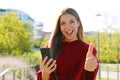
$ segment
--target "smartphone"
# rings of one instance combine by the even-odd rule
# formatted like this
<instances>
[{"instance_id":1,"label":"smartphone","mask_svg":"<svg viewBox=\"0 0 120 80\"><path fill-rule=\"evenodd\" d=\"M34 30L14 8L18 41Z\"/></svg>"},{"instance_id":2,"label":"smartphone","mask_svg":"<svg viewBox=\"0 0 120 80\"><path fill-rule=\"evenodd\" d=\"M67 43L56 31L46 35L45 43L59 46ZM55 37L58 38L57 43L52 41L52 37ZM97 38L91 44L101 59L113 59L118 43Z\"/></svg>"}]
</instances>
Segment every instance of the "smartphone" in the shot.
<instances>
[{"instance_id":1,"label":"smartphone","mask_svg":"<svg viewBox=\"0 0 120 80\"><path fill-rule=\"evenodd\" d=\"M41 53L43 60L47 55L48 57L48 59L53 58L52 53L50 48L40 48Z\"/></svg>"}]
</instances>

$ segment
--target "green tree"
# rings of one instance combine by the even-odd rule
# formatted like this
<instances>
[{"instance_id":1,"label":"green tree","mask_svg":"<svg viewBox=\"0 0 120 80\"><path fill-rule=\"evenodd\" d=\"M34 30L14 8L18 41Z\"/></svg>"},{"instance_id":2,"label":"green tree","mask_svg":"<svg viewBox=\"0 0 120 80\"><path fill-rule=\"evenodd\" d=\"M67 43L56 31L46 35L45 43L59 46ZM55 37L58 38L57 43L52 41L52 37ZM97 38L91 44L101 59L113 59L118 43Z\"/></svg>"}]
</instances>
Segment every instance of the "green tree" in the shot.
<instances>
[{"instance_id":1,"label":"green tree","mask_svg":"<svg viewBox=\"0 0 120 80\"><path fill-rule=\"evenodd\" d=\"M86 35L85 33L84 38L85 42L92 44L95 46L97 46L97 40L98 42L97 38L97 34L96 31L94 35Z\"/></svg>"},{"instance_id":2,"label":"green tree","mask_svg":"<svg viewBox=\"0 0 120 80\"><path fill-rule=\"evenodd\" d=\"M48 38L47 37L43 37L41 38L37 38L34 44L36 48L37 47L43 47L47 46L48 40Z\"/></svg>"},{"instance_id":3,"label":"green tree","mask_svg":"<svg viewBox=\"0 0 120 80\"><path fill-rule=\"evenodd\" d=\"M9 54L14 55L21 55L21 54L26 52L30 52L32 47L32 33L30 29L33 27L29 24L21 21L19 21L19 16L14 13L10 13L8 14L3 14L1 18L0 19L0 54L4 54L5 55Z\"/></svg>"},{"instance_id":4,"label":"green tree","mask_svg":"<svg viewBox=\"0 0 120 80\"><path fill-rule=\"evenodd\" d=\"M97 47L95 48L98 48L98 40L99 42L99 48L100 52L99 50L100 53L99 54L100 62L107 63L120 63L120 42L119 44L120 40L120 34L119 36L120 32L120 29L116 28L111 28L113 27L110 26L106 27L103 31L99 32L99 41L98 38L98 33L96 33L92 35L85 35L84 38L86 42L93 44Z\"/></svg>"},{"instance_id":5,"label":"green tree","mask_svg":"<svg viewBox=\"0 0 120 80\"><path fill-rule=\"evenodd\" d=\"M101 62L114 63L118 63L120 60L119 61L120 56L120 52L119 54L120 50L120 42L119 44L120 38L120 34L119 36L120 32L120 29L113 28L110 26L108 26L108 27L104 29L104 31L100 33L100 56Z\"/></svg>"},{"instance_id":6,"label":"green tree","mask_svg":"<svg viewBox=\"0 0 120 80\"><path fill-rule=\"evenodd\" d=\"M40 47L44 47L47 46L48 40L48 38L47 37L43 37L41 40L40 45Z\"/></svg>"}]
</instances>

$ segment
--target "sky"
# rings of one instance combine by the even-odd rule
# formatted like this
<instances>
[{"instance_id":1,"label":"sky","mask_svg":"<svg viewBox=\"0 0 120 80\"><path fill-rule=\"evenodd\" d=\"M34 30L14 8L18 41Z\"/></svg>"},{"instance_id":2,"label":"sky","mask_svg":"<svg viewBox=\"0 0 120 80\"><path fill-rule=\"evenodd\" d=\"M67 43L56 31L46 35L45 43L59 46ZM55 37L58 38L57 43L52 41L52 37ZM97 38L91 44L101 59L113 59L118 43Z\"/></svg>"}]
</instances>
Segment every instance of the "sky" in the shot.
<instances>
[{"instance_id":1,"label":"sky","mask_svg":"<svg viewBox=\"0 0 120 80\"><path fill-rule=\"evenodd\" d=\"M44 27L44 31L53 31L54 28L56 24L56 21L58 17L63 9L69 7L73 8L78 12L81 19L83 25L84 31L87 31L98 30L102 24L102 22L104 19L104 17L99 17L95 15L98 14L102 12L107 12L108 14L113 12L120 11L120 9L119 0L0 0L0 8L5 8L5 9L9 8L16 9L20 10L26 13L36 21L34 22L43 22ZM102 16L104 16L103 14Z\"/></svg>"}]
</instances>

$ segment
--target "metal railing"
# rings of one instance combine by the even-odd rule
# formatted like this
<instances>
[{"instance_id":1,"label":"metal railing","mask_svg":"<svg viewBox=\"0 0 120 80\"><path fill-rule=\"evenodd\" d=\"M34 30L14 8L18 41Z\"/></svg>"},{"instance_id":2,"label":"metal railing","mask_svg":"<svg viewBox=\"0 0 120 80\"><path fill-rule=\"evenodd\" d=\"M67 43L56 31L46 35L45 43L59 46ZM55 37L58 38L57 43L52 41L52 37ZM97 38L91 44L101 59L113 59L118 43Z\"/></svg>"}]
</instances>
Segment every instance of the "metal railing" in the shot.
<instances>
[{"instance_id":1,"label":"metal railing","mask_svg":"<svg viewBox=\"0 0 120 80\"><path fill-rule=\"evenodd\" d=\"M10 69L8 69L4 70L4 71L0 73L0 78L2 75L2 80L5 80L5 75L8 74L6 73L10 71Z\"/></svg>"},{"instance_id":2,"label":"metal railing","mask_svg":"<svg viewBox=\"0 0 120 80\"><path fill-rule=\"evenodd\" d=\"M36 80L35 77L36 76L35 73L32 68L33 66L30 67L23 68L19 69L21 68L15 69L16 68L12 69L6 69L2 72L0 74L0 80L28 80L28 78L32 78L29 76L32 76L34 78L29 80ZM103 80L101 79L105 78L105 80L120 80L120 71L119 73L120 69L120 64L110 64L100 63L99 71L97 77L99 80ZM32 73L30 72L34 72L33 75L29 75L29 73Z\"/></svg>"},{"instance_id":3,"label":"metal railing","mask_svg":"<svg viewBox=\"0 0 120 80\"><path fill-rule=\"evenodd\" d=\"M30 67L20 68L14 68L12 69L8 68L1 72L0 75L0 80L35 80L35 72L36 72L34 68L33 67L35 66L28 66Z\"/></svg>"},{"instance_id":4,"label":"metal railing","mask_svg":"<svg viewBox=\"0 0 120 80\"><path fill-rule=\"evenodd\" d=\"M107 80L120 80L120 71L119 73L120 69L120 64L112 64L100 63L99 72L98 71L98 76L97 76L99 80L102 80L104 78Z\"/></svg>"}]
</instances>

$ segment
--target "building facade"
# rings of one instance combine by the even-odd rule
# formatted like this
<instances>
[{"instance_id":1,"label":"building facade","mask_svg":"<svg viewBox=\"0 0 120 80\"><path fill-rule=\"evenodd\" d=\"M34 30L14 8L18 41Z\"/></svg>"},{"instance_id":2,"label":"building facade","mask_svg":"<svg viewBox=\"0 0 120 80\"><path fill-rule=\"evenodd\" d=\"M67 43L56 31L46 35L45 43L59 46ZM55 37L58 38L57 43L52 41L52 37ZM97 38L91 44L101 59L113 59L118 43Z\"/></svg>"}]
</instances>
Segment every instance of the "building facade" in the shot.
<instances>
[{"instance_id":1,"label":"building facade","mask_svg":"<svg viewBox=\"0 0 120 80\"><path fill-rule=\"evenodd\" d=\"M21 21L28 22L32 24L34 24L34 19L33 19L26 13L22 11L14 9L0 9L0 17L4 14L8 14L14 12L12 13L16 13L19 17L20 22Z\"/></svg>"}]
</instances>

